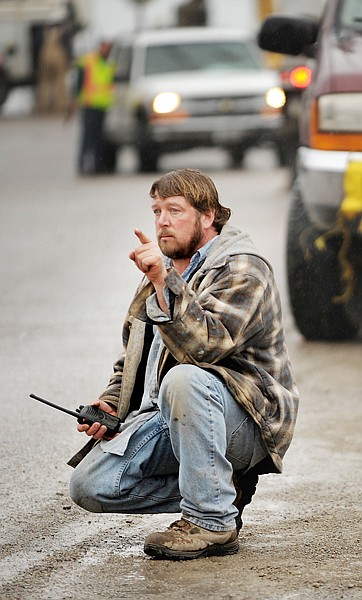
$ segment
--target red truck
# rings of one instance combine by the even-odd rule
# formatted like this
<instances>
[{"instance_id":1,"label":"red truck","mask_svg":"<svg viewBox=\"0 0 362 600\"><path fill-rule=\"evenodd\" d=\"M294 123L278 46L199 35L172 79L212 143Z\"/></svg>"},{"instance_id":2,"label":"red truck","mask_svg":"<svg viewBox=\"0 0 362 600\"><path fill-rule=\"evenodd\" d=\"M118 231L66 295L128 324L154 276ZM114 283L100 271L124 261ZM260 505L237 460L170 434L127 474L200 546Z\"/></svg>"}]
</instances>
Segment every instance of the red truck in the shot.
<instances>
[{"instance_id":1,"label":"red truck","mask_svg":"<svg viewBox=\"0 0 362 600\"><path fill-rule=\"evenodd\" d=\"M328 0L320 19L275 14L265 19L258 33L258 44L264 50L295 56L312 57L313 70L311 83L303 94L299 129L300 145L298 149L296 173L289 216L287 243L287 269L290 303L297 327L307 340L346 340L354 338L361 332L362 314L362 51L362 0Z\"/></svg>"}]
</instances>

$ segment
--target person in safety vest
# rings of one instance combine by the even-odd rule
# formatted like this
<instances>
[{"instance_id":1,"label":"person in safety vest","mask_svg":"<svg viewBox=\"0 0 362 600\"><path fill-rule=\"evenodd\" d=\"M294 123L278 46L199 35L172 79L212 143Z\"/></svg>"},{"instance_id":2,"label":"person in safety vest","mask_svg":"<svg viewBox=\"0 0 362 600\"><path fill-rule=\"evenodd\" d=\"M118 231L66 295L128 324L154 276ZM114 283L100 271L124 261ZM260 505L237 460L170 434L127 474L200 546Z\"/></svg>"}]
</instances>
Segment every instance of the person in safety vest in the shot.
<instances>
[{"instance_id":1,"label":"person in safety vest","mask_svg":"<svg viewBox=\"0 0 362 600\"><path fill-rule=\"evenodd\" d=\"M97 50L81 57L76 63L77 71L74 94L76 99L76 104L81 108L81 135L78 162L78 173L84 175L92 175L106 172L105 151L105 144L103 138L103 125L106 112L113 102L113 85L116 66L107 61L113 44L108 41L101 41Z\"/></svg>"}]
</instances>

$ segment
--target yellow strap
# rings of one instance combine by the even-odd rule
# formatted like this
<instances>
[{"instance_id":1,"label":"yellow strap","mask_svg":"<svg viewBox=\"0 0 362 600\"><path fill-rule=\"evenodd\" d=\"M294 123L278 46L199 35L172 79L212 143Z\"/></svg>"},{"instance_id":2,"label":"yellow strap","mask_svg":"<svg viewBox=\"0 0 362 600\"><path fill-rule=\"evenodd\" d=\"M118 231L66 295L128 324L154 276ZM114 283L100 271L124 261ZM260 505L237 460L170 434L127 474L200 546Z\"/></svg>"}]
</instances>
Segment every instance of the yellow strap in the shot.
<instances>
[{"instance_id":1,"label":"yellow strap","mask_svg":"<svg viewBox=\"0 0 362 600\"><path fill-rule=\"evenodd\" d=\"M355 280L353 268L348 258L348 253L350 248L352 236L352 225L351 221L355 221L354 225L358 232L362 233L362 162L356 161L351 161L348 165L344 177L344 191L345 195L340 207L339 214L336 224L332 229L319 236L314 242L315 247L322 252L326 250L327 246L327 240L331 237L336 234L342 235L343 240L338 255L338 261L340 265L342 278L345 283L345 289L343 293L338 296L333 296L333 302L339 304L347 302L351 297L353 293L355 284Z\"/></svg>"},{"instance_id":2,"label":"yellow strap","mask_svg":"<svg viewBox=\"0 0 362 600\"><path fill-rule=\"evenodd\" d=\"M361 215L362 217L362 162L351 161L346 170L344 177L344 189L345 195L341 205L340 212L342 216L349 220L353 219Z\"/></svg>"}]
</instances>

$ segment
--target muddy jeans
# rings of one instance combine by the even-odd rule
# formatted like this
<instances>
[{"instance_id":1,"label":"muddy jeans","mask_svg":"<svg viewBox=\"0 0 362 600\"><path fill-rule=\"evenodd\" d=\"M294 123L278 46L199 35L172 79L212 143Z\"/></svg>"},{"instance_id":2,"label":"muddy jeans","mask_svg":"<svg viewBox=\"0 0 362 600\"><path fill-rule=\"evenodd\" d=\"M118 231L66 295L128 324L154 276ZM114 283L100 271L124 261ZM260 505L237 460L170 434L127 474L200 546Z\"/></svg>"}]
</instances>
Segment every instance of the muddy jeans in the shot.
<instances>
[{"instance_id":1,"label":"muddy jeans","mask_svg":"<svg viewBox=\"0 0 362 600\"><path fill-rule=\"evenodd\" d=\"M159 410L133 434L123 456L104 452L98 443L75 469L70 482L70 493L73 500L83 508L92 512L139 513L181 512L184 517L195 524L216 531L226 531L235 528L235 518L238 512L234 505L235 491L232 481L233 470L245 470L253 462L261 460L266 454L261 442L258 430L252 419L233 398L222 381L211 373L192 365L178 365L168 372L161 385L159 399Z\"/></svg>"}]
</instances>

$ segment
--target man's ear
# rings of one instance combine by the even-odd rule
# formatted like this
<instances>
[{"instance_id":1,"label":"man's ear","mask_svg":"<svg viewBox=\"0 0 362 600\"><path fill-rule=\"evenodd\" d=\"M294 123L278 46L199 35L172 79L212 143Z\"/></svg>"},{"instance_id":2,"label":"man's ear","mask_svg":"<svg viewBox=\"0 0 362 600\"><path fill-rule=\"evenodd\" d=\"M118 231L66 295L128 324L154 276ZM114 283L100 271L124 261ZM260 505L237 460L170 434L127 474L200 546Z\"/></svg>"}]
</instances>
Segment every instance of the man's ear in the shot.
<instances>
[{"instance_id":1,"label":"man's ear","mask_svg":"<svg viewBox=\"0 0 362 600\"><path fill-rule=\"evenodd\" d=\"M215 210L211 210L204 213L202 213L203 221L203 225L205 230L207 230L213 227L213 225L215 217Z\"/></svg>"}]
</instances>

